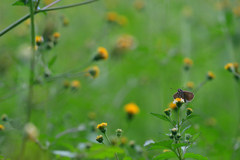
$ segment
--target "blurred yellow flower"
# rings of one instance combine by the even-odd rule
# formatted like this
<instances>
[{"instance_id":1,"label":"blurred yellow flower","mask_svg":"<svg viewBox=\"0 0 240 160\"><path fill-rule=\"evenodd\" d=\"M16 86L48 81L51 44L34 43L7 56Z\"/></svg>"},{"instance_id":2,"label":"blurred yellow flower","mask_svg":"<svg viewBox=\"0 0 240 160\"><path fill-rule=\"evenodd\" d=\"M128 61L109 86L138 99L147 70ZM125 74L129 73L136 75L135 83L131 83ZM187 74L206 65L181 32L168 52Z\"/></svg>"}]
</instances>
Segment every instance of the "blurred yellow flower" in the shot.
<instances>
[{"instance_id":1,"label":"blurred yellow flower","mask_svg":"<svg viewBox=\"0 0 240 160\"><path fill-rule=\"evenodd\" d=\"M108 58L108 52L104 47L100 47L97 49L97 53L93 59L94 60L96 60L97 61L102 59L105 60Z\"/></svg>"},{"instance_id":2,"label":"blurred yellow flower","mask_svg":"<svg viewBox=\"0 0 240 160\"><path fill-rule=\"evenodd\" d=\"M145 5L143 1L141 0L135 0L134 3L134 7L138 10L142 10L143 9Z\"/></svg>"},{"instance_id":3,"label":"blurred yellow flower","mask_svg":"<svg viewBox=\"0 0 240 160\"><path fill-rule=\"evenodd\" d=\"M123 145L127 144L127 140L128 141L126 137L121 137L121 139L120 140L122 145Z\"/></svg>"},{"instance_id":4,"label":"blurred yellow flower","mask_svg":"<svg viewBox=\"0 0 240 160\"><path fill-rule=\"evenodd\" d=\"M187 88L192 89L194 88L194 83L190 81L188 81L187 84Z\"/></svg>"},{"instance_id":5,"label":"blurred yellow flower","mask_svg":"<svg viewBox=\"0 0 240 160\"><path fill-rule=\"evenodd\" d=\"M232 63L228 63L224 66L225 70L230 70L228 71L232 72L234 68L234 64Z\"/></svg>"},{"instance_id":6,"label":"blurred yellow flower","mask_svg":"<svg viewBox=\"0 0 240 160\"><path fill-rule=\"evenodd\" d=\"M97 78L99 75L100 71L99 67L95 65L96 66L91 67L86 70L87 74L86 72L86 76L90 76L90 74L93 78Z\"/></svg>"},{"instance_id":7,"label":"blurred yellow flower","mask_svg":"<svg viewBox=\"0 0 240 160\"><path fill-rule=\"evenodd\" d=\"M53 35L54 38L57 39L60 37L60 33L59 32L55 32Z\"/></svg>"},{"instance_id":8,"label":"blurred yellow flower","mask_svg":"<svg viewBox=\"0 0 240 160\"><path fill-rule=\"evenodd\" d=\"M126 17L122 15L120 16L118 16L117 21L118 24L122 26L126 25L128 21L127 17Z\"/></svg>"},{"instance_id":9,"label":"blurred yellow flower","mask_svg":"<svg viewBox=\"0 0 240 160\"><path fill-rule=\"evenodd\" d=\"M118 14L115 12L108 12L107 15L107 19L109 22L113 22L117 20Z\"/></svg>"},{"instance_id":10,"label":"blurred yellow flower","mask_svg":"<svg viewBox=\"0 0 240 160\"><path fill-rule=\"evenodd\" d=\"M99 129L108 127L107 126L107 123L103 123L105 122L102 123L97 125L98 130Z\"/></svg>"},{"instance_id":11,"label":"blurred yellow flower","mask_svg":"<svg viewBox=\"0 0 240 160\"><path fill-rule=\"evenodd\" d=\"M64 80L63 85L65 88L69 88L70 86L70 85L69 81L65 81Z\"/></svg>"},{"instance_id":12,"label":"blurred yellow flower","mask_svg":"<svg viewBox=\"0 0 240 160\"><path fill-rule=\"evenodd\" d=\"M129 114L133 115L139 113L140 110L138 106L134 103L129 103L125 105L124 110Z\"/></svg>"},{"instance_id":13,"label":"blurred yellow flower","mask_svg":"<svg viewBox=\"0 0 240 160\"><path fill-rule=\"evenodd\" d=\"M4 130L6 128L4 126L0 124L0 130Z\"/></svg>"},{"instance_id":14,"label":"blurred yellow flower","mask_svg":"<svg viewBox=\"0 0 240 160\"><path fill-rule=\"evenodd\" d=\"M76 80L73 80L71 83L71 87L75 89L82 87L81 86L81 85L80 81Z\"/></svg>"},{"instance_id":15,"label":"blurred yellow flower","mask_svg":"<svg viewBox=\"0 0 240 160\"><path fill-rule=\"evenodd\" d=\"M35 39L37 45L41 45L41 44L44 40L42 36L36 36Z\"/></svg>"},{"instance_id":16,"label":"blurred yellow flower","mask_svg":"<svg viewBox=\"0 0 240 160\"><path fill-rule=\"evenodd\" d=\"M175 98L173 102L174 104L179 103L184 103L184 99L180 98L176 98L176 100Z\"/></svg>"},{"instance_id":17,"label":"blurred yellow flower","mask_svg":"<svg viewBox=\"0 0 240 160\"><path fill-rule=\"evenodd\" d=\"M213 72L209 71L207 74L207 78L210 80L214 79L215 78L215 74L214 76Z\"/></svg>"},{"instance_id":18,"label":"blurred yellow flower","mask_svg":"<svg viewBox=\"0 0 240 160\"><path fill-rule=\"evenodd\" d=\"M192 59L186 57L185 59L184 57L184 64L187 65L192 66L193 64L193 63Z\"/></svg>"},{"instance_id":19,"label":"blurred yellow flower","mask_svg":"<svg viewBox=\"0 0 240 160\"><path fill-rule=\"evenodd\" d=\"M169 108L174 109L172 110L177 109L177 107L175 103L171 102L170 104L169 102Z\"/></svg>"},{"instance_id":20,"label":"blurred yellow flower","mask_svg":"<svg viewBox=\"0 0 240 160\"><path fill-rule=\"evenodd\" d=\"M90 120L94 120L96 117L96 113L94 112L90 112L88 113L88 117Z\"/></svg>"},{"instance_id":21,"label":"blurred yellow flower","mask_svg":"<svg viewBox=\"0 0 240 160\"><path fill-rule=\"evenodd\" d=\"M117 41L117 48L122 49L129 49L133 47L134 45L134 38L130 35L124 35L120 37L119 38Z\"/></svg>"},{"instance_id":22,"label":"blurred yellow flower","mask_svg":"<svg viewBox=\"0 0 240 160\"><path fill-rule=\"evenodd\" d=\"M232 12L233 12L235 16L239 17L240 15L240 6L235 6L237 7L233 7Z\"/></svg>"}]
</instances>

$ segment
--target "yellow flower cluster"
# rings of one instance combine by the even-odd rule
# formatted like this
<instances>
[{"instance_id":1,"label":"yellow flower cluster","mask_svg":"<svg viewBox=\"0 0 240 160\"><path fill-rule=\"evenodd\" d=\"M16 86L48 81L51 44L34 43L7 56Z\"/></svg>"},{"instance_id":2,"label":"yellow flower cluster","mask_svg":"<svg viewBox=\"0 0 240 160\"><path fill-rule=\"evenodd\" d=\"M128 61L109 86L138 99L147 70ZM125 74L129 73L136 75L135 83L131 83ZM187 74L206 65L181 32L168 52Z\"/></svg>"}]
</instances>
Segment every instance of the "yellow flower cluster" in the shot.
<instances>
[{"instance_id":1,"label":"yellow flower cluster","mask_svg":"<svg viewBox=\"0 0 240 160\"><path fill-rule=\"evenodd\" d=\"M140 110L138 106L134 103L127 103L129 104L125 105L124 110L129 114L134 115L138 113L139 113Z\"/></svg>"},{"instance_id":2,"label":"yellow flower cluster","mask_svg":"<svg viewBox=\"0 0 240 160\"><path fill-rule=\"evenodd\" d=\"M6 128L4 126L0 124L0 130L4 130Z\"/></svg>"},{"instance_id":3,"label":"yellow flower cluster","mask_svg":"<svg viewBox=\"0 0 240 160\"><path fill-rule=\"evenodd\" d=\"M99 60L103 60L101 59L106 60L108 57L108 52L104 47L100 47L97 49L97 53L93 59L94 60L98 61Z\"/></svg>"},{"instance_id":4,"label":"yellow flower cluster","mask_svg":"<svg viewBox=\"0 0 240 160\"><path fill-rule=\"evenodd\" d=\"M99 129L106 128L107 127L107 123L106 123L102 122L104 123L98 124L97 128Z\"/></svg>"},{"instance_id":5,"label":"yellow flower cluster","mask_svg":"<svg viewBox=\"0 0 240 160\"><path fill-rule=\"evenodd\" d=\"M117 41L117 48L122 49L129 49L133 48L135 43L134 40L133 36L129 35L124 35L120 37L119 38Z\"/></svg>"},{"instance_id":6,"label":"yellow flower cluster","mask_svg":"<svg viewBox=\"0 0 240 160\"><path fill-rule=\"evenodd\" d=\"M193 64L193 63L192 59L186 57L185 59L184 57L184 64L187 65L192 66Z\"/></svg>"},{"instance_id":7,"label":"yellow flower cluster","mask_svg":"<svg viewBox=\"0 0 240 160\"><path fill-rule=\"evenodd\" d=\"M60 37L60 33L59 32L55 32L53 35L54 38L57 39Z\"/></svg>"},{"instance_id":8,"label":"yellow flower cluster","mask_svg":"<svg viewBox=\"0 0 240 160\"><path fill-rule=\"evenodd\" d=\"M125 16L121 15L117 14L119 13L113 12L108 12L106 18L108 22L114 22L120 25L121 26L123 26L128 23L128 20Z\"/></svg>"},{"instance_id":9,"label":"yellow flower cluster","mask_svg":"<svg viewBox=\"0 0 240 160\"><path fill-rule=\"evenodd\" d=\"M207 73L207 78L210 80L214 79L215 77L214 73L210 71Z\"/></svg>"},{"instance_id":10,"label":"yellow flower cluster","mask_svg":"<svg viewBox=\"0 0 240 160\"><path fill-rule=\"evenodd\" d=\"M190 81L188 81L187 84L187 88L192 89L194 88L194 83Z\"/></svg>"},{"instance_id":11,"label":"yellow flower cluster","mask_svg":"<svg viewBox=\"0 0 240 160\"><path fill-rule=\"evenodd\" d=\"M91 67L86 70L87 74L86 72L86 76L92 76L93 78L97 78L99 75L100 71L99 67L95 65L96 66Z\"/></svg>"},{"instance_id":12,"label":"yellow flower cluster","mask_svg":"<svg viewBox=\"0 0 240 160\"><path fill-rule=\"evenodd\" d=\"M77 89L81 87L81 85L80 81L76 80L74 80L71 82L71 86L73 89Z\"/></svg>"}]
</instances>

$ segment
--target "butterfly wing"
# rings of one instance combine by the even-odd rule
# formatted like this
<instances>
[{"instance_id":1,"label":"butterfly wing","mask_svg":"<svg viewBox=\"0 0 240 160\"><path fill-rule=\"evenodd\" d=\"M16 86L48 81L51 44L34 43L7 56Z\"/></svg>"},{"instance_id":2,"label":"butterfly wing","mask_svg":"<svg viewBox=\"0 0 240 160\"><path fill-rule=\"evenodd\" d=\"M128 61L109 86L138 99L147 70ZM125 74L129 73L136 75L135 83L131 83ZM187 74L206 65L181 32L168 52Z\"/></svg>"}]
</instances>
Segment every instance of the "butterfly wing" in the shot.
<instances>
[{"instance_id":1,"label":"butterfly wing","mask_svg":"<svg viewBox=\"0 0 240 160\"><path fill-rule=\"evenodd\" d=\"M193 97L194 99L194 94L193 93L188 91L184 91L184 96L185 100L190 101L192 101Z\"/></svg>"},{"instance_id":2,"label":"butterfly wing","mask_svg":"<svg viewBox=\"0 0 240 160\"><path fill-rule=\"evenodd\" d=\"M179 93L177 92L173 95L173 99L179 98Z\"/></svg>"}]
</instances>

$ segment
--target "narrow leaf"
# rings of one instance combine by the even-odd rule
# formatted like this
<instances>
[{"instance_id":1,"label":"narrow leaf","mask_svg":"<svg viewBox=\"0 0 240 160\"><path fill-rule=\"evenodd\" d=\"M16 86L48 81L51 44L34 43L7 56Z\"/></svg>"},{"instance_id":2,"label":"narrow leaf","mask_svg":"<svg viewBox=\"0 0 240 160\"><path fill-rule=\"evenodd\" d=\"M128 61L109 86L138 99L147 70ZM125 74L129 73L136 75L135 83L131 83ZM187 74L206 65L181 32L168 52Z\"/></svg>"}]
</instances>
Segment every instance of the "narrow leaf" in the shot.
<instances>
[{"instance_id":1,"label":"narrow leaf","mask_svg":"<svg viewBox=\"0 0 240 160\"><path fill-rule=\"evenodd\" d=\"M159 114L155 113L149 113L159 118L168 122L171 122L166 115Z\"/></svg>"},{"instance_id":2,"label":"narrow leaf","mask_svg":"<svg viewBox=\"0 0 240 160\"><path fill-rule=\"evenodd\" d=\"M187 117L186 120L187 120L200 116L198 115L191 115Z\"/></svg>"},{"instance_id":3,"label":"narrow leaf","mask_svg":"<svg viewBox=\"0 0 240 160\"><path fill-rule=\"evenodd\" d=\"M57 58L57 55L56 55L52 57L48 64L48 67L51 67L55 62Z\"/></svg>"},{"instance_id":4,"label":"narrow leaf","mask_svg":"<svg viewBox=\"0 0 240 160\"><path fill-rule=\"evenodd\" d=\"M199 133L194 134L192 138L192 141L196 140L200 135L202 132L197 132Z\"/></svg>"},{"instance_id":5,"label":"narrow leaf","mask_svg":"<svg viewBox=\"0 0 240 160\"><path fill-rule=\"evenodd\" d=\"M13 3L12 6L25 6L24 2L18 1L17 1Z\"/></svg>"},{"instance_id":6,"label":"narrow leaf","mask_svg":"<svg viewBox=\"0 0 240 160\"><path fill-rule=\"evenodd\" d=\"M167 148L172 150L172 146L173 140L164 140L162 141L151 144L150 145L149 151L150 150L159 149L163 149Z\"/></svg>"},{"instance_id":7,"label":"narrow leaf","mask_svg":"<svg viewBox=\"0 0 240 160\"><path fill-rule=\"evenodd\" d=\"M202 155L191 153L186 153L184 156L184 158L192 158L198 160L208 160L208 158L207 157L203 157Z\"/></svg>"},{"instance_id":8,"label":"narrow leaf","mask_svg":"<svg viewBox=\"0 0 240 160\"><path fill-rule=\"evenodd\" d=\"M190 125L188 126L184 129L183 130L181 134L182 134L188 129L192 126Z\"/></svg>"},{"instance_id":9,"label":"narrow leaf","mask_svg":"<svg viewBox=\"0 0 240 160\"><path fill-rule=\"evenodd\" d=\"M177 157L175 153L171 151L169 151L164 153L163 153L155 157L153 160L165 160L165 159Z\"/></svg>"}]
</instances>

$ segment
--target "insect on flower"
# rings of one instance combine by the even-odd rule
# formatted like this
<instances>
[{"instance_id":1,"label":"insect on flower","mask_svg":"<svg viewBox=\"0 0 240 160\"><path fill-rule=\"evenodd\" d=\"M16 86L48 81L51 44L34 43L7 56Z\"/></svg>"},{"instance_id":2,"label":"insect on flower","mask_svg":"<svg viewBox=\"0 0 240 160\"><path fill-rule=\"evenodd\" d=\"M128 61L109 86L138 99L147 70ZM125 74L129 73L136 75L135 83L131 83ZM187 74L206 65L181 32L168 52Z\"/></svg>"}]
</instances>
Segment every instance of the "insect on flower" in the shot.
<instances>
[{"instance_id":1,"label":"insect on flower","mask_svg":"<svg viewBox=\"0 0 240 160\"><path fill-rule=\"evenodd\" d=\"M183 89L178 89L178 90L173 96L174 99L179 98L185 99L184 100L185 102L189 102L192 101L193 97L194 99L194 94L192 92L181 90Z\"/></svg>"}]
</instances>

